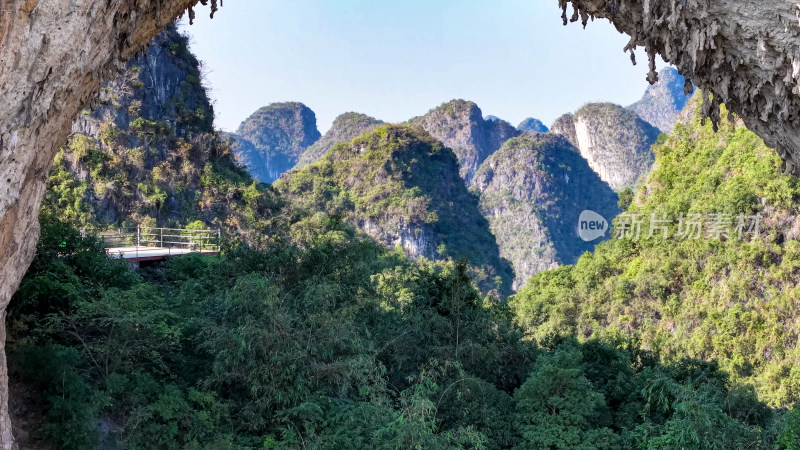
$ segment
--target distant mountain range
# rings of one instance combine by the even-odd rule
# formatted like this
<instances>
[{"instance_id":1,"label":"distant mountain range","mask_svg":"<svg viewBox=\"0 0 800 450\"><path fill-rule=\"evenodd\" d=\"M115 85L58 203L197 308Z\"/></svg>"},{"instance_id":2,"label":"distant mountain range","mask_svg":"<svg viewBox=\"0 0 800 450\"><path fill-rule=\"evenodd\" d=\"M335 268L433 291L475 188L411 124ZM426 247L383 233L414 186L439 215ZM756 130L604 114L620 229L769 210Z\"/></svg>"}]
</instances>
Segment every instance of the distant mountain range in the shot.
<instances>
[{"instance_id":1,"label":"distant mountain range","mask_svg":"<svg viewBox=\"0 0 800 450\"><path fill-rule=\"evenodd\" d=\"M238 145L234 146L234 151L241 162L247 166L253 176L263 182L270 183L274 181L282 174L295 166L304 152L320 139L321 135L317 128L316 117L313 111L302 103L294 102L272 104L261 108L255 112L242 123L233 137Z\"/></svg>"},{"instance_id":2,"label":"distant mountain range","mask_svg":"<svg viewBox=\"0 0 800 450\"><path fill-rule=\"evenodd\" d=\"M683 92L684 82L674 69L665 69L660 76L660 82L646 91L642 100L628 108L608 103L587 104L573 114L564 114L548 129L539 119L527 118L516 127L496 116L485 116L474 102L458 99L447 102L407 122L413 131L388 128L398 136L402 135L421 146L430 137L452 150L460 178L479 198L480 210L487 219L501 257L512 263L516 274L514 288L535 273L562 264L573 264L580 254L593 248L596 242L585 243L577 237L577 218L584 209L590 209L611 220L617 213L617 191L637 185L650 172L654 158L651 148L662 128L670 131L686 98ZM319 177L321 168L316 163L331 153L337 164L326 163L321 166L336 169L328 175L336 179L346 173L351 184L347 186L348 195L361 195L377 186L350 166L359 161L342 155L352 155L352 140L359 138L377 139L372 132L383 126L383 122L367 115L351 112L340 115L326 134L320 138L313 111L300 103L279 103L262 108L242 123L237 133L231 136L235 141L234 151L255 177L268 183L285 177L281 190L296 202L305 203L310 192L288 192L285 184L309 178L308 169ZM399 244L413 257L439 258L438 247L443 244L450 256L464 256L447 236L455 231L441 221L434 227L418 217L394 210L395 217L367 218L356 204L346 216L352 223L388 246ZM421 197L438 198L445 192L452 197L455 187L440 185L429 187ZM421 169L416 164L392 175L402 178L415 177ZM464 195L447 200L463 211L471 210ZM503 272L502 264L473 259L475 266L492 266L492 271ZM377 160L391 165L387 155L359 168L367 172ZM442 210L435 208L427 211L439 216ZM424 162L431 159L423 154L416 155ZM412 153L386 153L396 157ZM642 117L658 122L657 128ZM333 153L337 144L346 145ZM329 206L316 205L321 211Z\"/></svg>"},{"instance_id":3,"label":"distant mountain range","mask_svg":"<svg viewBox=\"0 0 800 450\"><path fill-rule=\"evenodd\" d=\"M467 260L483 290L507 294L532 275L558 265L570 264L600 241L585 242L578 237L578 216L585 210L594 210L610 222L617 213L618 190L635 185L649 172L653 159L650 147L660 131L637 114L654 118L665 129L677 119L679 77L665 70L659 85L649 88L643 100L630 108L610 104L590 104L557 120L549 130L539 119L527 118L516 127L495 116L485 116L473 101L451 100L402 125L387 125L378 119L352 111L338 116L324 137L318 132L315 113L300 102L275 103L259 109L242 122L236 133L217 135L212 126L213 110L200 83L192 84L199 67L180 36L171 31L151 46L147 59L130 63L124 79L142 81L125 86L109 83L103 106L76 119L75 134L58 161L51 182L50 206L86 223L106 224L139 223L185 223L192 220L221 225L230 222L237 229L269 214L271 192L277 192L299 230L307 220L343 220L390 248L400 247L413 258ZM275 187L256 186L233 160L227 146L255 179ZM114 174L123 169L134 184L119 185ZM156 82L138 73L145 62ZM167 91L164 86L184 86Z\"/></svg>"}]
</instances>

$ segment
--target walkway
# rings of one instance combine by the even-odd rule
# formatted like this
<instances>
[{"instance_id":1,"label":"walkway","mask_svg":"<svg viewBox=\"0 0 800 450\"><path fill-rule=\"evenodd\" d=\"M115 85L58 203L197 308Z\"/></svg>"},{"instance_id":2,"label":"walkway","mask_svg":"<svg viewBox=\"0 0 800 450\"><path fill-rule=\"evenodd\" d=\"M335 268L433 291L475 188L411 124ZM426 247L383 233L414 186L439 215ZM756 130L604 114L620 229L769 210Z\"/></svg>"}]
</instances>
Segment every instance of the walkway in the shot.
<instances>
[{"instance_id":1,"label":"walkway","mask_svg":"<svg viewBox=\"0 0 800 450\"><path fill-rule=\"evenodd\" d=\"M219 254L221 234L219 230L195 230L170 228L138 227L134 229L103 233L98 236L105 244L106 253L113 258L122 258L135 265L143 261L159 261L171 256L185 255L191 253L197 253L209 255Z\"/></svg>"}]
</instances>

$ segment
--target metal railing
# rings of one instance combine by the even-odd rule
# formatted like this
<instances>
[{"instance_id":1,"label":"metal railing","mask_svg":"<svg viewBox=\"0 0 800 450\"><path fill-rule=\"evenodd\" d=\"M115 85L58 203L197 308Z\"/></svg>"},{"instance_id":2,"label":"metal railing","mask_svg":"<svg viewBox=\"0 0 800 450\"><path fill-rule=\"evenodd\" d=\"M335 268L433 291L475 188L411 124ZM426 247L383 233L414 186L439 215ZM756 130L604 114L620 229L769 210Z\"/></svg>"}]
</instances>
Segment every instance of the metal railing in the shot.
<instances>
[{"instance_id":1,"label":"metal railing","mask_svg":"<svg viewBox=\"0 0 800 450\"><path fill-rule=\"evenodd\" d=\"M137 254L139 248L159 248L168 249L168 255L172 249L196 252L220 252L221 231L212 229L204 230L170 228L150 227L143 227L139 226L134 229L122 229L97 233L98 237L106 249L113 248L122 248L135 247Z\"/></svg>"}]
</instances>

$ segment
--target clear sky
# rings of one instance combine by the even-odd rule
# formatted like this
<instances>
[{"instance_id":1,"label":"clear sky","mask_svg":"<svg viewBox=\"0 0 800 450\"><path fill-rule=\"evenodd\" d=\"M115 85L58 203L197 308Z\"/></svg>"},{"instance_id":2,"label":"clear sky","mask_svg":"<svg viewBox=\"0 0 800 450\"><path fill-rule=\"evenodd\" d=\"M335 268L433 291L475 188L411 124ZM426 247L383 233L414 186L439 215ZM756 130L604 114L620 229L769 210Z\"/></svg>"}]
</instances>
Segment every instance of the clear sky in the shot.
<instances>
[{"instance_id":1,"label":"clear sky","mask_svg":"<svg viewBox=\"0 0 800 450\"><path fill-rule=\"evenodd\" d=\"M642 52L635 68L622 50L628 39L606 21L591 22L585 31L578 22L563 28L557 0L227 0L211 21L208 17L209 8L198 5L196 23L181 28L191 35L191 49L201 58L215 104L217 128L234 132L240 122L261 106L280 101L301 101L317 113L318 128L324 133L338 114L349 111L361 112L388 122L403 122L455 97L475 101L486 115L495 115L516 124L527 117L537 117L549 126L556 117L592 101L609 101L626 105L638 100L646 88L647 60Z\"/></svg>"}]
</instances>

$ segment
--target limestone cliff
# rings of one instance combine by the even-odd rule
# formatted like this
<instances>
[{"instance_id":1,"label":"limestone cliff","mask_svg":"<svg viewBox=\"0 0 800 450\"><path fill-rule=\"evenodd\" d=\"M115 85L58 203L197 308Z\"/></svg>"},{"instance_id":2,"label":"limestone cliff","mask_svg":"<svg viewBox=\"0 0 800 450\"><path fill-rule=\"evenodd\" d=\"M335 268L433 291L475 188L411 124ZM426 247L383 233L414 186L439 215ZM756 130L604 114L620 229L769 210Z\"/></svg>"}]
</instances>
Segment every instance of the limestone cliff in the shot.
<instances>
[{"instance_id":1,"label":"limestone cliff","mask_svg":"<svg viewBox=\"0 0 800 450\"><path fill-rule=\"evenodd\" d=\"M568 113L557 118L551 126L549 131L552 133L561 135L577 149L579 145L575 127L574 114Z\"/></svg>"},{"instance_id":2,"label":"limestone cliff","mask_svg":"<svg viewBox=\"0 0 800 450\"><path fill-rule=\"evenodd\" d=\"M410 119L409 124L413 126L419 126L453 150L457 157L460 167L460 173L467 183L471 180L477 167L490 155L499 149L506 140L518 136L520 132L507 122L500 120L485 120L479 107L471 101L453 100L430 111L423 116Z\"/></svg>"},{"instance_id":3,"label":"limestone cliff","mask_svg":"<svg viewBox=\"0 0 800 450\"><path fill-rule=\"evenodd\" d=\"M119 60L128 59L145 46L148 41L179 15L196 4L197 0L142 0L134 2L118 0L74 0L67 4L54 0L5 0L0 15L0 103L0 242L0 317L33 258L39 232L38 215L47 175L57 151L67 138L73 121L89 100L95 98L105 75L111 74ZM14 441L7 407L8 395L4 347L5 339L5 322L0 319L0 449L14 448ZM211 10L216 10L219 2L211 0ZM196 13L190 9L190 17Z\"/></svg>"},{"instance_id":4,"label":"limestone cliff","mask_svg":"<svg viewBox=\"0 0 800 450\"><path fill-rule=\"evenodd\" d=\"M617 191L634 185L650 171L654 158L651 148L660 133L658 129L643 120L634 112L610 103L587 104L572 116L562 116L552 128L552 132L559 134L563 133L568 140L574 140L581 154L600 177L604 181Z\"/></svg>"},{"instance_id":5,"label":"limestone cliff","mask_svg":"<svg viewBox=\"0 0 800 450\"><path fill-rule=\"evenodd\" d=\"M527 133L522 136L509 140L480 166L470 188L480 194L480 209L489 221L491 229L497 240L501 256L512 263L516 277L513 286L515 290L534 274L564 264L573 264L582 253L592 250L601 239L585 243L578 235L579 217L584 210L591 210L600 214L610 223L618 212L616 194L598 176L565 138L555 134Z\"/></svg>"},{"instance_id":6,"label":"limestone cliff","mask_svg":"<svg viewBox=\"0 0 800 450\"><path fill-rule=\"evenodd\" d=\"M247 166L251 174L262 182L270 183L276 180L282 174L294 167L304 152L321 137L316 124L316 116L310 108L298 102L273 103L259 109L241 123L235 136L234 151L241 162Z\"/></svg>"},{"instance_id":7,"label":"limestone cliff","mask_svg":"<svg viewBox=\"0 0 800 450\"><path fill-rule=\"evenodd\" d=\"M658 73L658 82L647 89L641 100L627 107L637 113L641 118L654 126L664 133L672 133L675 124L681 112L691 97L691 94L687 95L684 91L686 84L685 79L679 74L675 68L667 67Z\"/></svg>"},{"instance_id":8,"label":"limestone cliff","mask_svg":"<svg viewBox=\"0 0 800 450\"><path fill-rule=\"evenodd\" d=\"M254 182L244 169L237 164L226 140L218 135L213 128L214 113L201 79L200 64L188 47L188 38L180 34L173 25L150 41L145 54L131 60L103 85L99 99L93 108L84 109L73 124L73 133L57 155L49 177L43 206L47 214L83 228L130 227L137 225L180 226L200 220L207 227L221 227L229 236L257 233L256 221L266 215L267 190Z\"/></svg>"},{"instance_id":9,"label":"limestone cliff","mask_svg":"<svg viewBox=\"0 0 800 450\"><path fill-rule=\"evenodd\" d=\"M317 161L330 151L336 143L346 143L359 136L365 132L376 128L384 122L367 115L353 112L349 112L339 115L333 122L331 127L325 135L310 147L301 155L297 164L294 168L299 169Z\"/></svg>"},{"instance_id":10,"label":"limestone cliff","mask_svg":"<svg viewBox=\"0 0 800 450\"><path fill-rule=\"evenodd\" d=\"M422 131L399 125L384 125L345 144L338 144L320 161L285 175L273 185L285 198L294 217L295 228L302 229L302 222L319 220L319 215L345 221L362 230L389 248L400 246L410 257L434 259L467 259L483 289L488 291L497 287L495 281L499 281L501 292L508 293L513 275L509 263L500 257L496 241L478 207L478 199L468 191L460 175L454 152Z\"/></svg>"}]
</instances>

